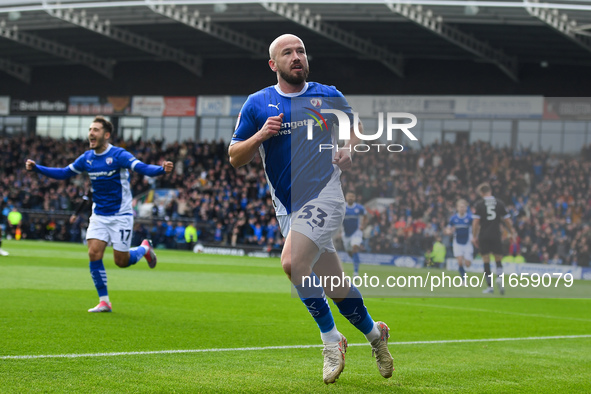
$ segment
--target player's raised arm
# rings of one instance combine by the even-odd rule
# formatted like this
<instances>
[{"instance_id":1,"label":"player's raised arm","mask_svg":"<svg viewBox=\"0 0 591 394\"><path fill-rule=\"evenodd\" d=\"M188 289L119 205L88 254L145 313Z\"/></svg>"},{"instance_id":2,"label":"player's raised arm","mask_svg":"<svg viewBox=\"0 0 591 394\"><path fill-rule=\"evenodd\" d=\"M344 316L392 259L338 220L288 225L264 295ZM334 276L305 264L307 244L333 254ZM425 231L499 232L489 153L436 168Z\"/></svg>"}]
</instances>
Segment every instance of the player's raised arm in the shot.
<instances>
[{"instance_id":1,"label":"player's raised arm","mask_svg":"<svg viewBox=\"0 0 591 394\"><path fill-rule=\"evenodd\" d=\"M173 162L169 161L164 161L162 164L162 166L167 174L171 173L174 167L174 166Z\"/></svg>"},{"instance_id":2,"label":"player's raised arm","mask_svg":"<svg viewBox=\"0 0 591 394\"><path fill-rule=\"evenodd\" d=\"M36 162L30 159L27 159L25 166L27 171L33 171L36 166Z\"/></svg>"},{"instance_id":3,"label":"player's raised arm","mask_svg":"<svg viewBox=\"0 0 591 394\"><path fill-rule=\"evenodd\" d=\"M36 162L30 159L26 160L25 167L27 171L34 171L46 176L50 177L55 179L62 180L66 179L78 174L78 172L74 171L72 164L64 168L48 167L43 166L36 164Z\"/></svg>"},{"instance_id":4,"label":"player's raised arm","mask_svg":"<svg viewBox=\"0 0 591 394\"><path fill-rule=\"evenodd\" d=\"M261 129L245 141L233 141L228 150L228 152L230 159L230 163L234 168L238 168L249 163L254 157L261 144L268 139L278 134L281 128L283 117L283 112L277 116L269 117Z\"/></svg>"},{"instance_id":5,"label":"player's raised arm","mask_svg":"<svg viewBox=\"0 0 591 394\"><path fill-rule=\"evenodd\" d=\"M144 163L137 159L131 163L130 168L134 171L142 175L150 176L151 177L171 173L175 165L170 161L165 161L160 165L152 165Z\"/></svg>"}]
</instances>

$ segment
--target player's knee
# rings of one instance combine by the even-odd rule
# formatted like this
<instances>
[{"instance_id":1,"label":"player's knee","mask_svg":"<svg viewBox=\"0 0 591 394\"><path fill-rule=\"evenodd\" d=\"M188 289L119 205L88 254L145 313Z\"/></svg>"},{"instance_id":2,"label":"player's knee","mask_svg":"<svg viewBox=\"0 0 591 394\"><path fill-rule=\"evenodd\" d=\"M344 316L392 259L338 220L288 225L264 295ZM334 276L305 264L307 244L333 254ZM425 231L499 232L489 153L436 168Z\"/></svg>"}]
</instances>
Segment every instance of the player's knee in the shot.
<instances>
[{"instance_id":1,"label":"player's knee","mask_svg":"<svg viewBox=\"0 0 591 394\"><path fill-rule=\"evenodd\" d=\"M89 260L91 261L95 261L100 260L104 257L103 256L102 252L94 250L89 250L88 254L89 256Z\"/></svg>"},{"instance_id":2,"label":"player's knee","mask_svg":"<svg viewBox=\"0 0 591 394\"><path fill-rule=\"evenodd\" d=\"M125 258L125 256L115 256L115 263L118 267L123 268L125 268L129 266L129 258Z\"/></svg>"},{"instance_id":3,"label":"player's knee","mask_svg":"<svg viewBox=\"0 0 591 394\"><path fill-rule=\"evenodd\" d=\"M292 268L291 265L291 256L282 256L281 261L282 267L285 273L288 277L291 277Z\"/></svg>"},{"instance_id":4,"label":"player's knee","mask_svg":"<svg viewBox=\"0 0 591 394\"><path fill-rule=\"evenodd\" d=\"M281 261L283 270L290 280L294 278L302 278L310 275L312 272L311 266L302 263L302 259L296 256L296 258L290 254L282 256ZM298 284L297 280L294 284Z\"/></svg>"}]
</instances>

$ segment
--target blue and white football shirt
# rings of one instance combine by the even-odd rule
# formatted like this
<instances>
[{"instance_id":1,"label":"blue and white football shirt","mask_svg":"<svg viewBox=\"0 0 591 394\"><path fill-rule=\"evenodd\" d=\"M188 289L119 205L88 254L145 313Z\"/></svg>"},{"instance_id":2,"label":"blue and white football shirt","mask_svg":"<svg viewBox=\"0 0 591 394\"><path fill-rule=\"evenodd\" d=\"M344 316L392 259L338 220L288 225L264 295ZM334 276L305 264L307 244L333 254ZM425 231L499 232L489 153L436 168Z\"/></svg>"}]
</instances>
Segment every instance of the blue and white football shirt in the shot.
<instances>
[{"instance_id":1,"label":"blue and white football shirt","mask_svg":"<svg viewBox=\"0 0 591 394\"><path fill-rule=\"evenodd\" d=\"M352 206L346 205L345 217L343 221L343 229L345 236L349 237L353 235L356 231L360 229L362 217L366 214L366 211L362 204L354 203Z\"/></svg>"},{"instance_id":2,"label":"blue and white football shirt","mask_svg":"<svg viewBox=\"0 0 591 394\"><path fill-rule=\"evenodd\" d=\"M320 144L337 146L333 133L333 126L338 126L337 116L330 114L322 114L324 120L313 127L313 140L307 139L307 125L312 113L320 113L322 109L338 108L347 114L352 122L353 114L342 93L334 87L308 81L300 93L283 93L277 85L268 87L249 96L240 112L231 144L248 139L261 129L269 117L284 114L282 126L278 134L263 142L259 148L277 215L284 215L298 210L307 202L317 197L336 171L340 172L339 168L332 164L335 152L331 149L319 150Z\"/></svg>"},{"instance_id":3,"label":"blue and white football shirt","mask_svg":"<svg viewBox=\"0 0 591 394\"><path fill-rule=\"evenodd\" d=\"M452 216L449 223L450 226L454 227L454 242L461 245L465 245L470 243L472 234L471 233L471 228L473 219L468 210L468 212L463 216L459 216L457 213Z\"/></svg>"},{"instance_id":4,"label":"blue and white football shirt","mask_svg":"<svg viewBox=\"0 0 591 394\"><path fill-rule=\"evenodd\" d=\"M129 180L129 173L128 169L133 169L140 161L123 148L115 147L109 144L108 148L102 154L96 154L94 150L89 150L77 158L75 162L69 165L69 168L77 174L87 172L91 180L93 197L93 214L108 216L117 215L132 215L132 197Z\"/></svg>"}]
</instances>

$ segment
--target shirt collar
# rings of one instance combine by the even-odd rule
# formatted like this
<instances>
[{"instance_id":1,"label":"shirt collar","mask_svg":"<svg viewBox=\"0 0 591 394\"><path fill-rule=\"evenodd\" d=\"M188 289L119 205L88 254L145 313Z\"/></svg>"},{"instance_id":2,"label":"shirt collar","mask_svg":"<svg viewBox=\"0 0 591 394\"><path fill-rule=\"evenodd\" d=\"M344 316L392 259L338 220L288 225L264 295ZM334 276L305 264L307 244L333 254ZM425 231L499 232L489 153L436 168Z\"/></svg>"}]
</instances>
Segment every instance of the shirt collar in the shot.
<instances>
[{"instance_id":1,"label":"shirt collar","mask_svg":"<svg viewBox=\"0 0 591 394\"><path fill-rule=\"evenodd\" d=\"M303 94L307 91L308 87L308 83L307 81L305 85L300 92L290 93L285 93L280 89L279 84L277 84L274 86L277 92L281 95L285 97L296 97Z\"/></svg>"}]
</instances>

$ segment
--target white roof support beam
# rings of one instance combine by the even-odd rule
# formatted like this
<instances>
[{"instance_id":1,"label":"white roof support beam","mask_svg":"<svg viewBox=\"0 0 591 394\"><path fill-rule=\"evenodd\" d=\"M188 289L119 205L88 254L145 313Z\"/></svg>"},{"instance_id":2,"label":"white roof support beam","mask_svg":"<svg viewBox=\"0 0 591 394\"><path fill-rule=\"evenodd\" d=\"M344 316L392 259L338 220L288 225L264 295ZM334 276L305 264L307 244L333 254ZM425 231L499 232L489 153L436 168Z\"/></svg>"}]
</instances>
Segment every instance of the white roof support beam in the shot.
<instances>
[{"instance_id":1,"label":"white roof support beam","mask_svg":"<svg viewBox=\"0 0 591 394\"><path fill-rule=\"evenodd\" d=\"M58 3L48 6L54 9L67 9L71 8L78 9L100 9L122 7L145 7L145 0L73 0L65 3ZM45 3L47 0L29 1L23 1L21 6L18 1L0 5L0 13L17 12L44 11L47 7ZM391 2L412 3L416 5L447 7L465 7L469 2L465 0L386 0ZM556 0L559 2L537 3L533 7L559 9L571 11L591 11L591 4L571 4L574 2L564 2L564 0ZM476 0L472 2L479 7L518 9L524 8L524 0L515 1L501 0ZM290 0L290 3L309 4L317 3L342 5L351 4L383 4L385 0L336 0ZM267 3L256 0L163 0L169 3L200 5L215 4L221 2L228 4L240 4Z\"/></svg>"},{"instance_id":2,"label":"white roof support beam","mask_svg":"<svg viewBox=\"0 0 591 394\"><path fill-rule=\"evenodd\" d=\"M173 5L165 4L151 0L146 0L150 8L155 12L193 28L228 43L248 51L258 56L268 57L268 52L266 44L249 36L226 27L212 22L209 16L201 17L196 9L192 14L185 5L180 8Z\"/></svg>"},{"instance_id":3,"label":"white roof support beam","mask_svg":"<svg viewBox=\"0 0 591 394\"><path fill-rule=\"evenodd\" d=\"M425 10L420 6L416 6L400 3L387 3L388 8L392 11L401 15L422 27L434 33L448 41L474 54L484 60L493 63L514 81L518 82L518 65L517 58L509 56L501 50L494 48L487 43L483 42L460 30L443 22L441 16L436 16L429 10Z\"/></svg>"},{"instance_id":4,"label":"white roof support beam","mask_svg":"<svg viewBox=\"0 0 591 394\"><path fill-rule=\"evenodd\" d=\"M394 53L387 49L374 44L347 31L323 21L320 14L312 15L308 9L301 10L297 4L292 6L287 4L279 3L261 3L266 9L309 29L344 46L349 48L365 56L369 59L373 59L379 61L398 76L404 77L402 56Z\"/></svg>"},{"instance_id":5,"label":"white roof support beam","mask_svg":"<svg viewBox=\"0 0 591 394\"><path fill-rule=\"evenodd\" d=\"M13 25L9 29L3 19L0 23L0 36L18 43L55 56L69 60L74 63L81 64L88 67L110 79L112 78L114 61L110 59L103 59L87 53L32 34L23 32L19 30L17 25Z\"/></svg>"},{"instance_id":6,"label":"white roof support beam","mask_svg":"<svg viewBox=\"0 0 591 394\"><path fill-rule=\"evenodd\" d=\"M557 9L548 9L529 7L527 5L532 3L537 5L537 1L525 1L526 9L530 15L531 15L555 30L585 50L591 52L591 40L589 37L576 34L577 30L577 21L569 17L565 14L561 14Z\"/></svg>"},{"instance_id":7,"label":"white roof support beam","mask_svg":"<svg viewBox=\"0 0 591 394\"><path fill-rule=\"evenodd\" d=\"M172 61L182 66L197 76L202 76L202 61L201 57L189 54L183 51L134 33L112 26L109 20L101 21L96 13L91 17L87 16L85 10L79 11L47 8L46 12L55 17L102 35L125 44L156 56L159 58Z\"/></svg>"},{"instance_id":8,"label":"white roof support beam","mask_svg":"<svg viewBox=\"0 0 591 394\"><path fill-rule=\"evenodd\" d=\"M31 68L27 66L20 64L4 59L0 58L0 70L1 70L10 75L30 85L31 75Z\"/></svg>"}]
</instances>

